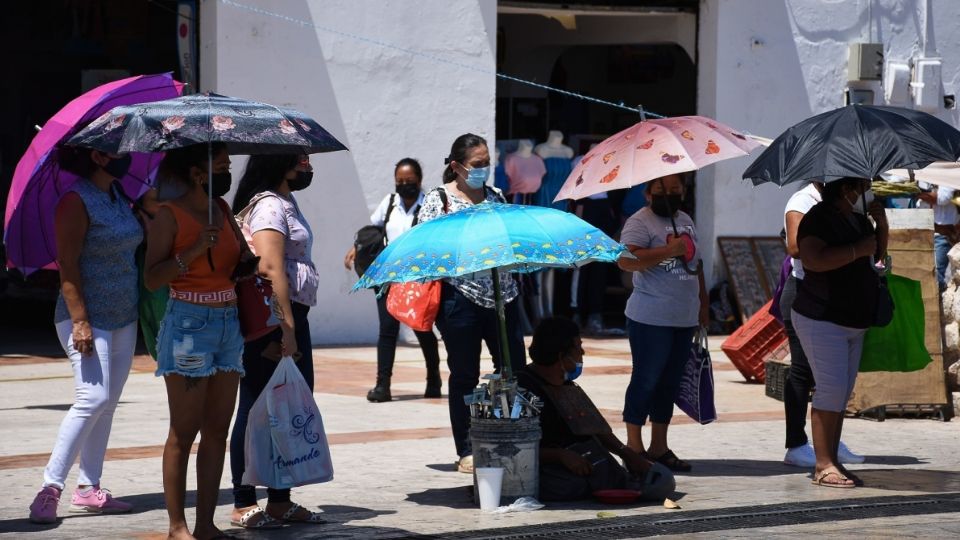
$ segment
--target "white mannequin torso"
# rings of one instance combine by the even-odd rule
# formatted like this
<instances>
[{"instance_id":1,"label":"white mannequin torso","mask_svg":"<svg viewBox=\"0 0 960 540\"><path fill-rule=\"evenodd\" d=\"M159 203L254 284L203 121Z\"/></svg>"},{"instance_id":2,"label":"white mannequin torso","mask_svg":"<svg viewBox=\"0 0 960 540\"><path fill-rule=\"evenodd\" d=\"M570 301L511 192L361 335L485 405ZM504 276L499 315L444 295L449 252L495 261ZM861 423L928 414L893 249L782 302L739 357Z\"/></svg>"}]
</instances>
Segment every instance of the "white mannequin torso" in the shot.
<instances>
[{"instance_id":1,"label":"white mannequin torso","mask_svg":"<svg viewBox=\"0 0 960 540\"><path fill-rule=\"evenodd\" d=\"M575 156L573 149L563 144L563 136L562 132L555 130L551 130L548 135L547 141L536 146L534 152L542 158L560 158L571 159Z\"/></svg>"}]
</instances>

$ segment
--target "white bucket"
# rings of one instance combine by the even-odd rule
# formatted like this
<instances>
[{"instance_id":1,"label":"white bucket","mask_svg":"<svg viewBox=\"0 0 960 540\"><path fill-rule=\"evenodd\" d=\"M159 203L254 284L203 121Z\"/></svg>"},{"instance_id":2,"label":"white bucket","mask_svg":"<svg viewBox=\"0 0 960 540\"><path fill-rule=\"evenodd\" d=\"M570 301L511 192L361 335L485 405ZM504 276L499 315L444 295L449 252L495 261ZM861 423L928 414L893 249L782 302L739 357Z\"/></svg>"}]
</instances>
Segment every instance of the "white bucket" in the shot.
<instances>
[{"instance_id":1,"label":"white bucket","mask_svg":"<svg viewBox=\"0 0 960 540\"><path fill-rule=\"evenodd\" d=\"M486 511L490 511L494 510L500 506L501 491L504 469L500 467L479 467L475 469L481 510Z\"/></svg>"}]
</instances>

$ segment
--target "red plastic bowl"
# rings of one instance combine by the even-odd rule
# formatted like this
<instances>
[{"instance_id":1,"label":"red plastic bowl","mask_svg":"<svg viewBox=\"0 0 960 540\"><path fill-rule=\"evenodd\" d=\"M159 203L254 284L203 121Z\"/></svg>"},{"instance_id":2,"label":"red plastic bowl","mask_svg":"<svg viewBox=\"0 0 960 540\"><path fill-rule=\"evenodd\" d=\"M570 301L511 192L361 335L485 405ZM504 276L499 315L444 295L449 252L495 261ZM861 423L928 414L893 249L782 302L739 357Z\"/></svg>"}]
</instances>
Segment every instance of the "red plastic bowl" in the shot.
<instances>
[{"instance_id":1,"label":"red plastic bowl","mask_svg":"<svg viewBox=\"0 0 960 540\"><path fill-rule=\"evenodd\" d=\"M606 504L628 504L636 501L643 494L639 491L627 489L608 489L606 490L600 490L593 492L593 496L600 502Z\"/></svg>"}]
</instances>

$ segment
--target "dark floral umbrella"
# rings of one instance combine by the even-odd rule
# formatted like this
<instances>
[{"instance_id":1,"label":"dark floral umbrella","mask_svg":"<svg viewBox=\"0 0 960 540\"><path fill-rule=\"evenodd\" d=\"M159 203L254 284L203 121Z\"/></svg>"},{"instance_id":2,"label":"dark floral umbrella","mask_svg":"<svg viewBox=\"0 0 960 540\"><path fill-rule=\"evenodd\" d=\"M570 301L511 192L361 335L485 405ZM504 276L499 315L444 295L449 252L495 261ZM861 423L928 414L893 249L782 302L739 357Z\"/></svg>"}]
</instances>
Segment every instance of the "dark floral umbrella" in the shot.
<instances>
[{"instance_id":1,"label":"dark floral umbrella","mask_svg":"<svg viewBox=\"0 0 960 540\"><path fill-rule=\"evenodd\" d=\"M127 106L116 107L100 117L70 139L67 144L94 148L102 151L115 153L138 152L160 152L201 143L221 142L226 144L229 152L235 154L289 153L293 152L316 153L346 150L345 146L311 118L296 110L210 93L183 96L179 98Z\"/></svg>"},{"instance_id":2,"label":"dark floral umbrella","mask_svg":"<svg viewBox=\"0 0 960 540\"><path fill-rule=\"evenodd\" d=\"M318 153L346 150L345 146L312 119L296 110L210 93L202 93L166 100L113 108L68 140L67 144L91 148L111 153L144 152L161 152L198 144L224 143L231 154ZM208 221L213 224L213 191L209 190ZM208 167L212 175L212 153L208 153ZM208 249L208 261L213 269L212 253Z\"/></svg>"}]
</instances>

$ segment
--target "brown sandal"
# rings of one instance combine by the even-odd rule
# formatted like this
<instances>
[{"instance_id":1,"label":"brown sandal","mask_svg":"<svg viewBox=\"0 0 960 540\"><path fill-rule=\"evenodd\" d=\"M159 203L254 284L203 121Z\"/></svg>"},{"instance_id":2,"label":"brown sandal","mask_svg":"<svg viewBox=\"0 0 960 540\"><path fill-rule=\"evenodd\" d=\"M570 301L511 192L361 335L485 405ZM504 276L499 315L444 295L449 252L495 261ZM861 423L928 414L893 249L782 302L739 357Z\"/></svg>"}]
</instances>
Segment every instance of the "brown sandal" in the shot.
<instances>
[{"instance_id":1,"label":"brown sandal","mask_svg":"<svg viewBox=\"0 0 960 540\"><path fill-rule=\"evenodd\" d=\"M837 488L844 489L848 489L856 487L855 483L846 484L845 481L854 482L851 479L843 475L837 468L831 468L815 474L811 484L823 487ZM834 482L826 481L826 479L831 476L835 476L838 481Z\"/></svg>"}]
</instances>

